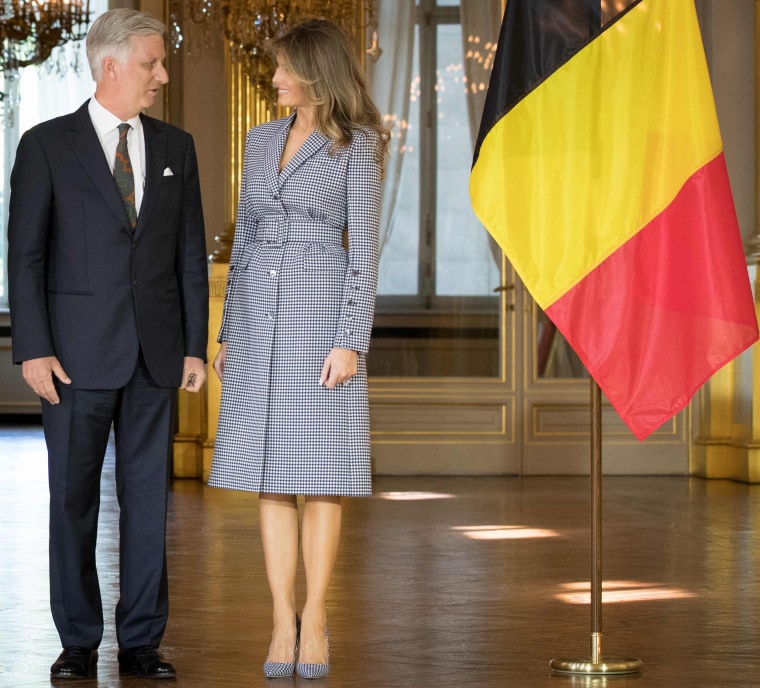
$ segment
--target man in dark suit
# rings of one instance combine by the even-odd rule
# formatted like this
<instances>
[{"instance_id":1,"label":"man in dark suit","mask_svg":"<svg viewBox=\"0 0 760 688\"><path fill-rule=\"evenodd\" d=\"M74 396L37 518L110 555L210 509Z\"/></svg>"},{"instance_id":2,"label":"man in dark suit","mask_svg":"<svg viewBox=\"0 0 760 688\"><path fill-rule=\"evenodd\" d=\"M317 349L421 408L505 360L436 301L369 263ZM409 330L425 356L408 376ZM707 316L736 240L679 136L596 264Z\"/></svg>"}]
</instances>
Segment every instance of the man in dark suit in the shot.
<instances>
[{"instance_id":1,"label":"man in dark suit","mask_svg":"<svg viewBox=\"0 0 760 688\"><path fill-rule=\"evenodd\" d=\"M165 533L169 466L177 387L197 393L204 383L207 336L208 286L205 240L196 156L191 135L142 114L168 79L165 67L164 25L150 15L130 9L116 9L99 16L87 35L87 56L96 86L95 96L74 113L39 124L25 133L20 141L11 178L8 268L14 362L21 364L24 379L40 397L48 455L50 499L50 607L64 650L51 668L52 678L87 678L94 675L104 623L95 556L102 464L112 426L115 439L117 491L120 509L120 597L115 612L120 672L151 678L173 678L175 668L158 654L168 615Z\"/></svg>"}]
</instances>

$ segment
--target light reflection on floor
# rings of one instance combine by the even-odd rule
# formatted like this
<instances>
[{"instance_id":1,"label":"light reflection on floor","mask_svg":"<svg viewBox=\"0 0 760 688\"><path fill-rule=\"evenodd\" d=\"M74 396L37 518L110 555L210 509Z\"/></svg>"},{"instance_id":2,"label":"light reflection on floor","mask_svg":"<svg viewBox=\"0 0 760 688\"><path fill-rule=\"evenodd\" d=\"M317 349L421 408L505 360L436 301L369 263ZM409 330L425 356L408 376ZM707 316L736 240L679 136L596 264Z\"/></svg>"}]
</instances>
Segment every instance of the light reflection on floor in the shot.
<instances>
[{"instance_id":1,"label":"light reflection on floor","mask_svg":"<svg viewBox=\"0 0 760 688\"><path fill-rule=\"evenodd\" d=\"M446 499L454 499L457 495L444 493L430 492L424 492L408 491L400 492L382 492L375 495L376 498L393 501L420 501Z\"/></svg>"},{"instance_id":2,"label":"light reflection on floor","mask_svg":"<svg viewBox=\"0 0 760 688\"><path fill-rule=\"evenodd\" d=\"M524 539L554 537L559 537L559 533L555 530L518 526L456 526L451 529L462 533L464 536L474 540L501 540Z\"/></svg>"},{"instance_id":3,"label":"light reflection on floor","mask_svg":"<svg viewBox=\"0 0 760 688\"><path fill-rule=\"evenodd\" d=\"M680 599L696 597L695 593L679 588L674 588L656 583L650 583L638 581L603 581L602 586L602 604L612 603L635 602ZM591 604L590 582L563 583L560 587L568 591L555 595L556 599L569 604Z\"/></svg>"}]
</instances>

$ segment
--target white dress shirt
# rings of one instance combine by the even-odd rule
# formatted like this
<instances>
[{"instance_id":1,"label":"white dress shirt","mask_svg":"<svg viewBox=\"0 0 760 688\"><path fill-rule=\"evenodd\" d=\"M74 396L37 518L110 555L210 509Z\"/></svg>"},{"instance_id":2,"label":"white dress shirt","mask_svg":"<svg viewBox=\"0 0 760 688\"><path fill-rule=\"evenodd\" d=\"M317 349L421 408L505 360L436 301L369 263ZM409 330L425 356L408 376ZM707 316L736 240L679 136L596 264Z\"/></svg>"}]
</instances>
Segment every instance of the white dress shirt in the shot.
<instances>
[{"instance_id":1,"label":"white dress shirt","mask_svg":"<svg viewBox=\"0 0 760 688\"><path fill-rule=\"evenodd\" d=\"M91 119L109 165L109 169L113 170L119 135L118 126L123 122L99 103L94 96L89 100L88 108ZM127 145L135 181L135 203L138 216L143 196L145 181L145 146L143 128L139 115L126 121L132 126L127 135Z\"/></svg>"}]
</instances>

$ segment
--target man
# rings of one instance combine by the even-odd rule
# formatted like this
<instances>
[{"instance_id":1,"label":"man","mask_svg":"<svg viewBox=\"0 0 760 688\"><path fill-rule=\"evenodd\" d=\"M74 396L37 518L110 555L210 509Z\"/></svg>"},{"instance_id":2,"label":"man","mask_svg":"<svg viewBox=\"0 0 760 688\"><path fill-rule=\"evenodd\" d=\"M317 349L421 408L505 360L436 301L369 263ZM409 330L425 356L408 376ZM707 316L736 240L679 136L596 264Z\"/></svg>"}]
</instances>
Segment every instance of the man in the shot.
<instances>
[{"instance_id":1,"label":"man","mask_svg":"<svg viewBox=\"0 0 760 688\"><path fill-rule=\"evenodd\" d=\"M21 137L12 174L9 226L9 273L13 355L30 387L40 396L48 457L50 500L50 607L64 649L50 670L53 678L84 679L94 675L103 629L103 614L95 558L101 470L111 427L115 437L117 493L120 507L120 597L115 611L119 671L148 678L172 678L176 670L157 653L168 615L165 533L168 476L177 386L196 393L205 382L208 294L205 240L196 156L192 139L187 133L141 114L168 80L165 68L164 25L150 15L130 9L116 9L99 16L87 35L87 56L96 85L95 96L74 113L39 124Z\"/></svg>"}]
</instances>

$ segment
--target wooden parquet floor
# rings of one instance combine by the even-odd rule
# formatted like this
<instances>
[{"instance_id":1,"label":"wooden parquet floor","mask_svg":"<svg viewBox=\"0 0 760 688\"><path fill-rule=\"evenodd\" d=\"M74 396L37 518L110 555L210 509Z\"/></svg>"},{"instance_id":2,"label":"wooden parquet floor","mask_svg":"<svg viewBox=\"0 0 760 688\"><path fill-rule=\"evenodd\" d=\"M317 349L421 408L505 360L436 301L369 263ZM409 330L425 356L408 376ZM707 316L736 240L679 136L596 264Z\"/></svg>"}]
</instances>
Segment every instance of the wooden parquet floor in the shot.
<instances>
[{"instance_id":1,"label":"wooden parquet floor","mask_svg":"<svg viewBox=\"0 0 760 688\"><path fill-rule=\"evenodd\" d=\"M322 681L266 680L261 670L270 635L271 606L262 563L255 495L213 489L193 480L173 481L170 507L168 552L172 609L161 652L178 668L178 680L158 683L179 688L250 688L273 686L336 688L602 687L721 688L760 686L760 486L682 477L610 477L604 479L604 656L641 658L642 672L625 676L586 677L552 673L548 662L555 657L582 659L589 657L590 615L587 586L590 573L589 480L583 477L483 478L378 477L373 498L346 502L344 536L330 596L331 675ZM49 667L61 648L48 611L46 455L39 427L4 425L0 435L0 686L14 688L50 686ZM104 474L98 561L105 606L109 611L96 680L60 683L87 687L158 688L156 682L118 676L112 614L117 594L117 511L113 488L113 465L109 456Z\"/></svg>"}]
</instances>

